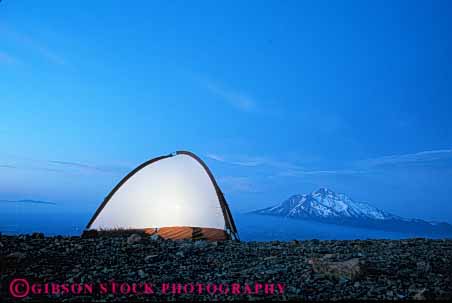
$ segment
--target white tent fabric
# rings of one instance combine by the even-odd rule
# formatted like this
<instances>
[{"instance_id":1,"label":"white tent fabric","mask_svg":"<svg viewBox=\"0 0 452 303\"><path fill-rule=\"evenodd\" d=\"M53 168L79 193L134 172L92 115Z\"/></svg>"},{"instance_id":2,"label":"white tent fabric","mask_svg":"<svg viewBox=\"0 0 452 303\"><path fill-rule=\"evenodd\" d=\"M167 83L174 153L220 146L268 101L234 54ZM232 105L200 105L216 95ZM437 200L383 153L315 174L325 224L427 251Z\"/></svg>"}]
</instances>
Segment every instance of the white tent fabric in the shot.
<instances>
[{"instance_id":1,"label":"white tent fabric","mask_svg":"<svg viewBox=\"0 0 452 303\"><path fill-rule=\"evenodd\" d=\"M198 161L187 155L180 154L154 162L146 166L138 171L119 188L113 195L91 224L91 229L136 229L183 226L192 226L225 229L225 220L216 190L206 171Z\"/></svg>"}]
</instances>

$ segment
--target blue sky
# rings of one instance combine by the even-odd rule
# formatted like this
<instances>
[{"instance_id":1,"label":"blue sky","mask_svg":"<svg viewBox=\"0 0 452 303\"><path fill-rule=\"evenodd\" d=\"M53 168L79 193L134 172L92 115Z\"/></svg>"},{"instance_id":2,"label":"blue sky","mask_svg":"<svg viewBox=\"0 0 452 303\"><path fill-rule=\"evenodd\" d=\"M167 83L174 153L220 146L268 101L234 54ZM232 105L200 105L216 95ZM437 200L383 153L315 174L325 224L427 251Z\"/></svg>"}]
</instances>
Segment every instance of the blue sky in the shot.
<instances>
[{"instance_id":1,"label":"blue sky","mask_svg":"<svg viewBox=\"0 0 452 303\"><path fill-rule=\"evenodd\" d=\"M452 221L452 125L451 20L452 4L448 1L201 1L189 4L185 1L105 1L73 2L4 0L0 4L0 199L34 199L49 200L91 212L123 175L145 160L180 149L191 150L203 158L214 172L234 211L243 211L279 202L291 194L309 192L322 185L403 216Z\"/></svg>"}]
</instances>

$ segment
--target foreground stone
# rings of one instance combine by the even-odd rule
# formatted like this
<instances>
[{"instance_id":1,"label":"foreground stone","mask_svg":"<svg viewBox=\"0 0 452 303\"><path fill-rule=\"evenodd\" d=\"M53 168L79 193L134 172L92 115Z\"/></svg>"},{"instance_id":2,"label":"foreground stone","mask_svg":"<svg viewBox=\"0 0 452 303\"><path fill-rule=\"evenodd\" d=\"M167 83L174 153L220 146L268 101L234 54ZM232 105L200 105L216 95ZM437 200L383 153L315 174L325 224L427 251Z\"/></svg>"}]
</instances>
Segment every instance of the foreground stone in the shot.
<instances>
[{"instance_id":1,"label":"foreground stone","mask_svg":"<svg viewBox=\"0 0 452 303\"><path fill-rule=\"evenodd\" d=\"M358 258L353 258L348 260L339 262L335 262L325 261L322 259L313 259L309 260L309 264L311 264L313 268L314 272L321 273L325 274L326 276L331 277L338 279L344 279L353 280L363 275L363 267L364 263Z\"/></svg>"},{"instance_id":2,"label":"foreground stone","mask_svg":"<svg viewBox=\"0 0 452 303\"><path fill-rule=\"evenodd\" d=\"M197 300L346 300L356 299L411 300L452 300L452 240L411 239L398 241L382 240L331 241L251 242L205 242L156 240L146 235L133 234L108 237L82 238L78 237L0 236L0 302L19 302L10 295L9 284L15 278L27 279L30 283L55 283L59 285L66 283L94 284L112 281L129 285L136 283L151 283L155 286L153 294L110 292L102 294L97 289L91 294L31 294L24 300L40 302L47 300L57 302L86 301L102 301ZM240 285L240 294L210 293L206 291L208 283L218 285ZM192 283L202 284L203 293L172 293L171 284L188 285ZM161 292L162 285L169 288L165 294Z\"/></svg>"},{"instance_id":3,"label":"foreground stone","mask_svg":"<svg viewBox=\"0 0 452 303\"><path fill-rule=\"evenodd\" d=\"M130 235L127 239L127 244L129 244L129 245L137 243L141 241L142 239L142 237L138 234L134 234Z\"/></svg>"}]
</instances>

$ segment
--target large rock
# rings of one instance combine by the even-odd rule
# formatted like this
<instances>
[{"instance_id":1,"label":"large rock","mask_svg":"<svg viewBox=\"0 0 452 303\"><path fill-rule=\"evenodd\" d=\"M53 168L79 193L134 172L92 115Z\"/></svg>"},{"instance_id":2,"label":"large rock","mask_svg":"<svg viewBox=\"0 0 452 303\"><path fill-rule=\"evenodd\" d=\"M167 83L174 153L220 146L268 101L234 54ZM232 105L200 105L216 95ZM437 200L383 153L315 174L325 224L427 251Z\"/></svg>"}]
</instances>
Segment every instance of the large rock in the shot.
<instances>
[{"instance_id":1,"label":"large rock","mask_svg":"<svg viewBox=\"0 0 452 303\"><path fill-rule=\"evenodd\" d=\"M353 258L345 261L335 262L327 261L324 259L320 259L314 258L309 260L309 264L311 264L314 272L319 273L325 274L327 276L332 277L338 279L344 279L352 280L357 278L363 274L363 262L361 262L359 258Z\"/></svg>"}]
</instances>

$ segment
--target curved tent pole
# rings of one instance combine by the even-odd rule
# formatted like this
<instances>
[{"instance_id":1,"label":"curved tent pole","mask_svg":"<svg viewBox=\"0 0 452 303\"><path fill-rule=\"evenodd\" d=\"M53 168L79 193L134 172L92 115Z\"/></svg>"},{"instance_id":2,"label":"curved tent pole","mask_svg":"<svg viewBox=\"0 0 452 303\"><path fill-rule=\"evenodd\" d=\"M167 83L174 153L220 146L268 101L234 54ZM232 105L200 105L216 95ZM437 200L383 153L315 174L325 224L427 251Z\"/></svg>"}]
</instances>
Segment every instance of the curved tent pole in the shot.
<instances>
[{"instance_id":1,"label":"curved tent pole","mask_svg":"<svg viewBox=\"0 0 452 303\"><path fill-rule=\"evenodd\" d=\"M98 208L90 220L86 227L86 229L90 229L90 228L92 224L106 205L112 197L119 189L122 185L126 182L134 175L139 171L145 167L153 163L163 159L168 158L173 156L173 154L171 154L164 156L160 156L149 160L141 164L133 170L126 175L111 191L106 197L99 207Z\"/></svg>"},{"instance_id":2,"label":"curved tent pole","mask_svg":"<svg viewBox=\"0 0 452 303\"><path fill-rule=\"evenodd\" d=\"M238 240L238 235L235 223L232 216L228 205L224 195L218 185L215 178L210 170L203 160L197 156L193 153L188 151L177 151L175 155L183 154L191 157L197 161L204 169L208 175L210 179L213 184L219 200L225 220L226 226L232 233L234 237Z\"/></svg>"},{"instance_id":3,"label":"curved tent pole","mask_svg":"<svg viewBox=\"0 0 452 303\"><path fill-rule=\"evenodd\" d=\"M235 239L239 240L237 231L236 226L234 222L228 205L225 198L214 177L212 173L205 163L197 156L193 153L188 151L177 151L177 152L163 156L160 156L149 160L141 164L125 176L113 189L106 197L94 214L88 223L85 229L89 229L100 213L113 196L121 187L125 183L134 175L139 171L149 165L158 161L178 155L186 155L191 157L195 160L202 166L209 177L214 187L219 200L220 204L226 224L226 228L230 231Z\"/></svg>"}]
</instances>

